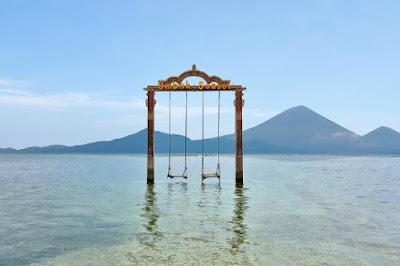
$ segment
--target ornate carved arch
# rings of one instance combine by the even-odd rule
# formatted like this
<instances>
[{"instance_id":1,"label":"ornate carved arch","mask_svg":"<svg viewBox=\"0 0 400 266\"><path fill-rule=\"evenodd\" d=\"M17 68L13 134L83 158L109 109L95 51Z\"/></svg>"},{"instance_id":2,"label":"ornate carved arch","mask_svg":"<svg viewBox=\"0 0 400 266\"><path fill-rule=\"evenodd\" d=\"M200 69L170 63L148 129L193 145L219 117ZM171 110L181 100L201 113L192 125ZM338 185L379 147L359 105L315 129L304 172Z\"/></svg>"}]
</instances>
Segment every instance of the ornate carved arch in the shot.
<instances>
[{"instance_id":1,"label":"ornate carved arch","mask_svg":"<svg viewBox=\"0 0 400 266\"><path fill-rule=\"evenodd\" d=\"M210 83L214 82L218 84L228 84L230 80L222 80L220 77L216 76L210 76L206 73L202 71L196 69L196 65L194 63L191 70L186 71L182 73L178 76L172 76L165 80L159 80L159 82L163 82L164 84L168 84L175 83L182 84L182 82L185 78L190 77L199 77L203 79L208 83Z\"/></svg>"}]
</instances>

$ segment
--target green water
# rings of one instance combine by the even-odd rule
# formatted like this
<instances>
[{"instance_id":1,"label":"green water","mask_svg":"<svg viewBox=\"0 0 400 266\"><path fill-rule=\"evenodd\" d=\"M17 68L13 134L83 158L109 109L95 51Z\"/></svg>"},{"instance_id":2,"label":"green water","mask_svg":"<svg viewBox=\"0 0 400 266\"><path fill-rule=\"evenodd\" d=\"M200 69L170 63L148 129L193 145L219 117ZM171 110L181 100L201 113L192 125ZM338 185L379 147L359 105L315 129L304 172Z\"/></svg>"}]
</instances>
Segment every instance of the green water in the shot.
<instances>
[{"instance_id":1,"label":"green water","mask_svg":"<svg viewBox=\"0 0 400 266\"><path fill-rule=\"evenodd\" d=\"M224 155L221 160L221 184L216 180L207 180L203 186L200 179L200 156L191 156L188 160L188 180L166 180L168 157L156 157L156 182L152 187L146 184L146 160L145 156L61 155L0 155L0 265L23 265L27 264L52 265L222 265L400 265L400 157L278 156L246 156L244 161L245 183L243 187L236 187L234 181L234 157ZM173 157L173 172L181 172L183 168L181 157ZM215 170L215 158L207 157L207 169Z\"/></svg>"}]
</instances>

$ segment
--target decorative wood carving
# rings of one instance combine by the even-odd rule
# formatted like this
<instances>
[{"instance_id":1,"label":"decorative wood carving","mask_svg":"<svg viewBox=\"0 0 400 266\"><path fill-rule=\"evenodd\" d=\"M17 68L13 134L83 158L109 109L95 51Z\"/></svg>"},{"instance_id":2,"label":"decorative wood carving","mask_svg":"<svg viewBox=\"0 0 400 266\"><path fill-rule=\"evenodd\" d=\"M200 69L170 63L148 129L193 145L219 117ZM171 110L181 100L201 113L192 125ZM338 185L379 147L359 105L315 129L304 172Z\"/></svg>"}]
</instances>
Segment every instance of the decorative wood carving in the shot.
<instances>
[{"instance_id":1,"label":"decorative wood carving","mask_svg":"<svg viewBox=\"0 0 400 266\"><path fill-rule=\"evenodd\" d=\"M165 84L170 84L176 82L174 83L182 84L182 82L185 78L190 77L199 77L203 79L208 83L210 83L214 82L218 84L226 84L230 81L228 80L223 80L219 77L214 75L215 76L210 76L206 73L202 71L196 69L196 65L194 64L193 63L192 69L184 72L182 73L178 76L172 76L165 80L159 80L159 82L163 82Z\"/></svg>"}]
</instances>

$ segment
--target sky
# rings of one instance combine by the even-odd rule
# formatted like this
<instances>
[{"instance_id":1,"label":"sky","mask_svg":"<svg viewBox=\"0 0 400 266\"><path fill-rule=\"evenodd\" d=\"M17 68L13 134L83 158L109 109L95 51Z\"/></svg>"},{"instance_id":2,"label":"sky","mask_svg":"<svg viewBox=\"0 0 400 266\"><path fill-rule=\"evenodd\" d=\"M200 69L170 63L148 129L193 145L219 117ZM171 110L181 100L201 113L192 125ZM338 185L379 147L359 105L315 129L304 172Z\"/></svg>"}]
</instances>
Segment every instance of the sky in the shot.
<instances>
[{"instance_id":1,"label":"sky","mask_svg":"<svg viewBox=\"0 0 400 266\"><path fill-rule=\"evenodd\" d=\"M20 148L56 144L72 145L118 138L134 133L146 127L145 87L189 69L195 63L198 69L247 87L244 96L243 124L245 129L256 125L291 107L303 105L361 135L365 134L384 124L400 132L400 2L396 0L372 1L367 0L341 1L178 1L86 1L0 0L0 147ZM201 93L190 92L188 97L189 103L188 136L194 139L201 139ZM221 134L233 133L234 127L233 94L225 91L221 96ZM217 120L217 96L215 92L206 93L206 137L216 136ZM156 93L155 130L168 131L168 93ZM172 97L172 132L183 134L184 93L174 93Z\"/></svg>"}]
</instances>

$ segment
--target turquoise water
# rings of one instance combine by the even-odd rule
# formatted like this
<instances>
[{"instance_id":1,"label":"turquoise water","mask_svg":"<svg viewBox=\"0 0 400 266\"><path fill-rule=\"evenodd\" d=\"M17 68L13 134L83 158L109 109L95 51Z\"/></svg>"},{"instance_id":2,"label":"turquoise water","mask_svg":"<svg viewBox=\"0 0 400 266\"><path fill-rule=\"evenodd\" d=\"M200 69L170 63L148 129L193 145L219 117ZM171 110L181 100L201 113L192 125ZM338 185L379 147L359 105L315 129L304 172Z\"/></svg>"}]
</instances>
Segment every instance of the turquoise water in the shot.
<instances>
[{"instance_id":1,"label":"turquoise water","mask_svg":"<svg viewBox=\"0 0 400 266\"><path fill-rule=\"evenodd\" d=\"M0 265L22 265L27 264L52 265L218 265L400 265L400 157L278 156L245 156L245 185L241 188L234 185L234 157L224 155L221 159L222 172L221 185L215 180L207 180L203 186L199 177L201 157L196 156L188 157L189 177L187 181L166 179L168 157L156 157L156 182L154 186L145 185L146 158L142 156L64 155L0 155ZM174 172L182 172L182 157L173 157ZM215 158L207 157L207 169L215 170Z\"/></svg>"}]
</instances>

